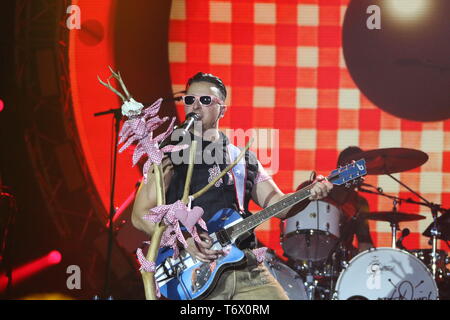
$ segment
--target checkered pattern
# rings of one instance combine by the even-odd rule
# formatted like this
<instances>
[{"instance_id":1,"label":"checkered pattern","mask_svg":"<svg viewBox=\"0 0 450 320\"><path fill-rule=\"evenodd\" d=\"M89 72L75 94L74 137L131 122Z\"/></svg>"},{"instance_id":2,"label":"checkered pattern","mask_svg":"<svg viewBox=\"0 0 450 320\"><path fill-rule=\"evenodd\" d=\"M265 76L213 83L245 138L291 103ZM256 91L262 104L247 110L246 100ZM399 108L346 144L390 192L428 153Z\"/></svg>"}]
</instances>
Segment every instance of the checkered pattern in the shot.
<instances>
[{"instance_id":1,"label":"checkered pattern","mask_svg":"<svg viewBox=\"0 0 450 320\"><path fill-rule=\"evenodd\" d=\"M431 201L450 207L450 121L431 123L420 123L399 119L380 110L363 96L353 82L345 65L341 44L342 23L349 0L265 0L241 1L173 0L170 27L169 50L173 88L174 92L184 89L184 84L189 77L200 71L213 73L223 79L230 93L226 103L230 106L226 115L221 121L221 128L264 129L279 129L279 170L273 173L274 180L284 192L291 192L315 170L324 175L335 168L338 152L349 145L358 145L365 150L378 148L403 147L423 150L430 156L430 160L420 168L396 175L405 183ZM428 218L419 222L402 223L400 227L408 227L413 232L404 243L410 248L429 248L428 239L420 235L431 222L430 213L420 206L403 204L399 209L406 212L423 214ZM257 234L264 244L282 253L279 243L279 226L277 220L273 219L259 227ZM387 176L369 176L366 181L382 187L386 192L406 198L412 196ZM377 246L390 246L389 223L370 221L373 240ZM367 196L372 211L390 210L392 205L386 198ZM183 110L180 104L178 111L183 119ZM446 244L440 243L441 249L447 249Z\"/></svg>"}]
</instances>

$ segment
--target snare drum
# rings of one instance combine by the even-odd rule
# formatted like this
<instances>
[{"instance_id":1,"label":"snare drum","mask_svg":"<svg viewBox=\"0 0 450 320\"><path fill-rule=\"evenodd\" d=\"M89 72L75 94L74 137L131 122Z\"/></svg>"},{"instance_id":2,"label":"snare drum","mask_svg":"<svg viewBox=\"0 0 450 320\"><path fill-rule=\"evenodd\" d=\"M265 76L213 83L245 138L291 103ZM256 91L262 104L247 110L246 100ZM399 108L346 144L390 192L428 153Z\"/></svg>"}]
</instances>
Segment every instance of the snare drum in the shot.
<instances>
[{"instance_id":1,"label":"snare drum","mask_svg":"<svg viewBox=\"0 0 450 320\"><path fill-rule=\"evenodd\" d=\"M416 257L406 252L399 249L387 248L376 248L361 253L352 259L346 268L340 275L336 284L334 298L340 300L438 300L438 288L430 272L424 264Z\"/></svg>"},{"instance_id":2,"label":"snare drum","mask_svg":"<svg viewBox=\"0 0 450 320\"><path fill-rule=\"evenodd\" d=\"M264 263L270 272L274 277L280 284L288 296L290 300L308 300L307 293L301 277L294 271L285 264L271 252L267 251Z\"/></svg>"},{"instance_id":3,"label":"snare drum","mask_svg":"<svg viewBox=\"0 0 450 320\"><path fill-rule=\"evenodd\" d=\"M340 232L343 215L341 210L333 205L323 201L311 201L307 207L295 215L283 221L282 230L282 245L285 255L295 260L301 260L320 261L326 259L331 250L337 242L340 236Z\"/></svg>"}]
</instances>

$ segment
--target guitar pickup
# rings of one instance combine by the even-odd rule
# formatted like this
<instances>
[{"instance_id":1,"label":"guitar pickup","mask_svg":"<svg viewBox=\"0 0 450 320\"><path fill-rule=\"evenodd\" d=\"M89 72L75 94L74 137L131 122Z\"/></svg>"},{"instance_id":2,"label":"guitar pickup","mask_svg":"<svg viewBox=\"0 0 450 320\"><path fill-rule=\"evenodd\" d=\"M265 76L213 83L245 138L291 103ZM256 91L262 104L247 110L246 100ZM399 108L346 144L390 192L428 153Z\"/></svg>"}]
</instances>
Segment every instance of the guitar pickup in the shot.
<instances>
[{"instance_id":1,"label":"guitar pickup","mask_svg":"<svg viewBox=\"0 0 450 320\"><path fill-rule=\"evenodd\" d=\"M217 239L223 248L224 247L228 245L231 244L231 240L227 232L227 230L223 229L216 232Z\"/></svg>"}]
</instances>

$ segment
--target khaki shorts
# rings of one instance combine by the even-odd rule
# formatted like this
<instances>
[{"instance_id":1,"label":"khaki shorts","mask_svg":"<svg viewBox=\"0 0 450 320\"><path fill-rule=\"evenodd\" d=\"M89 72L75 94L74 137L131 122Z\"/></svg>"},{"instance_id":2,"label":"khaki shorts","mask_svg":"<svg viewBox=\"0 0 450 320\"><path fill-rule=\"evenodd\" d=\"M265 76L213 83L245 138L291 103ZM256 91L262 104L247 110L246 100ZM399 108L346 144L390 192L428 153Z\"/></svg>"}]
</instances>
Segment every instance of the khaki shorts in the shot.
<instances>
[{"instance_id":1,"label":"khaki shorts","mask_svg":"<svg viewBox=\"0 0 450 320\"><path fill-rule=\"evenodd\" d=\"M247 260L244 264L239 266L230 268L223 272L218 281L216 286L210 294L204 300L290 300L281 286L264 265L265 264L257 264L254 254L249 250L243 250L246 254Z\"/></svg>"}]
</instances>

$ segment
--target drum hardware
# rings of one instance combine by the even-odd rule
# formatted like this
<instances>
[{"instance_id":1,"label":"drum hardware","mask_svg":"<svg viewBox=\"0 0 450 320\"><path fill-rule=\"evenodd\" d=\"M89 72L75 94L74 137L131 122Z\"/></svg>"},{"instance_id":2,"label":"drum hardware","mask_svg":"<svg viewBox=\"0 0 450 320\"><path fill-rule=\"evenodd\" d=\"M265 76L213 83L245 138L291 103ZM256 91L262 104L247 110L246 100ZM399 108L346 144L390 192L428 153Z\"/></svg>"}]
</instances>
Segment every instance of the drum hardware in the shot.
<instances>
[{"instance_id":1,"label":"drum hardware","mask_svg":"<svg viewBox=\"0 0 450 320\"><path fill-rule=\"evenodd\" d=\"M438 250L436 254L436 265L437 267L435 280L440 282L445 281L448 279L450 280L449 275L449 271L446 266L446 265L450 263L450 258L444 250ZM432 253L432 249L415 249L408 252L412 254L419 259L431 270L433 254Z\"/></svg>"},{"instance_id":2,"label":"drum hardware","mask_svg":"<svg viewBox=\"0 0 450 320\"><path fill-rule=\"evenodd\" d=\"M410 234L410 230L408 228L404 228L400 237L397 241L396 244L397 248L404 250L408 250L404 247L403 243L403 240Z\"/></svg>"},{"instance_id":3,"label":"drum hardware","mask_svg":"<svg viewBox=\"0 0 450 320\"><path fill-rule=\"evenodd\" d=\"M437 228L437 211L435 207L433 207L432 210L433 222L433 226L430 231L432 242L432 259L431 266L433 277L436 278L437 272L437 240L441 235Z\"/></svg>"},{"instance_id":4,"label":"drum hardware","mask_svg":"<svg viewBox=\"0 0 450 320\"><path fill-rule=\"evenodd\" d=\"M431 231L434 225L439 233L438 238L439 239L445 241L450 241L450 210L441 210L437 210L443 213L443 214L430 224L427 228L423 233L423 235L427 237L431 237Z\"/></svg>"},{"instance_id":5,"label":"drum hardware","mask_svg":"<svg viewBox=\"0 0 450 320\"><path fill-rule=\"evenodd\" d=\"M313 265L311 260L309 260L308 263L308 272L306 275L304 284L306 289L306 294L308 295L308 299L313 301L316 293L316 289L318 282L318 281L314 279L313 270Z\"/></svg>"},{"instance_id":6,"label":"drum hardware","mask_svg":"<svg viewBox=\"0 0 450 320\"><path fill-rule=\"evenodd\" d=\"M331 275L329 279L330 280L328 294L329 292L329 299L333 299L334 287L335 285L334 280L335 280L333 276L336 263L338 264L339 268L341 273L348 267L348 263L342 255L342 253L346 251L344 244L344 241L354 235L354 225L360 215L360 211L358 211L350 220L346 225L346 227L342 230L342 234L338 241L330 252L325 262L326 265L331 259ZM337 256L340 252L341 256Z\"/></svg>"},{"instance_id":7,"label":"drum hardware","mask_svg":"<svg viewBox=\"0 0 450 320\"><path fill-rule=\"evenodd\" d=\"M411 199L404 199L388 195L378 191L377 192L364 189L359 190L363 192L376 194L393 199L394 207L395 207L397 203L404 202L418 204L430 208L433 217L433 221L426 231L426 236L431 237L432 251L432 262L430 267L434 278L437 276L437 265L436 267L437 260L436 256L437 246L437 239L443 239L443 234L439 231L438 212L447 212L448 210L443 209L441 206L430 202L400 181L388 174L390 176L396 181L425 202L415 201ZM414 214L401 213L394 210L393 212L377 212L371 213L367 219L373 220L390 222L392 231L392 248L396 248L396 243L395 239L398 228L395 224L404 221L413 221L425 219L425 216Z\"/></svg>"},{"instance_id":8,"label":"drum hardware","mask_svg":"<svg viewBox=\"0 0 450 320\"><path fill-rule=\"evenodd\" d=\"M372 220L390 222L391 230L391 247L396 249L399 242L397 239L397 233L400 229L398 223L405 221L413 221L425 219L425 217L420 215L403 213L397 211L397 205L400 201L397 199L393 199L393 208L391 212L374 212L369 215L366 219Z\"/></svg>"},{"instance_id":9,"label":"drum hardware","mask_svg":"<svg viewBox=\"0 0 450 320\"><path fill-rule=\"evenodd\" d=\"M362 152L351 156L361 158L362 157L366 159L367 170L368 174L385 174L422 200L425 202L419 202L409 199L405 200L410 203L414 203L426 206L431 210L433 221L432 226L429 232L432 242L432 263L431 267L433 276L436 276L437 267L436 265L437 259L436 255L437 247L437 239L441 238L442 234L439 232L437 220L438 212L448 212L439 205L432 203L413 190L405 184L393 176L392 174L409 170L423 165L428 159L428 155L421 151L412 149L398 148L388 148L386 149L380 149ZM392 226L393 240L396 232L396 225ZM392 242L392 247L395 248L394 239Z\"/></svg>"},{"instance_id":10,"label":"drum hardware","mask_svg":"<svg viewBox=\"0 0 450 320\"><path fill-rule=\"evenodd\" d=\"M436 271L437 269L436 264L437 258L436 260L437 240L440 235L440 233L437 229L437 218L438 208L435 204L430 202L419 194L400 181L390 174L388 174L392 179L396 181L401 185L417 196L424 201L431 210L431 213L433 217L433 226L430 231L432 242L433 254L432 252L431 274L432 272L434 278L436 278Z\"/></svg>"},{"instance_id":11,"label":"drum hardware","mask_svg":"<svg viewBox=\"0 0 450 320\"><path fill-rule=\"evenodd\" d=\"M416 221L425 219L425 216L420 215L416 214L407 213L399 212L394 213L391 211L387 211L383 212L371 212L367 218L367 219L372 220L389 222L393 223Z\"/></svg>"},{"instance_id":12,"label":"drum hardware","mask_svg":"<svg viewBox=\"0 0 450 320\"><path fill-rule=\"evenodd\" d=\"M398 222L396 220L398 219L393 219L393 220L390 224L391 228L392 238L391 244L392 248L396 248L397 236L397 231L399 228ZM394 199L393 204L393 212L394 216L396 216L397 208L397 200Z\"/></svg>"},{"instance_id":13,"label":"drum hardware","mask_svg":"<svg viewBox=\"0 0 450 320\"><path fill-rule=\"evenodd\" d=\"M312 274L308 274L306 277L306 281L304 282L304 286L305 285L308 298L308 300L314 300L316 287L318 283L318 281L314 279L313 275Z\"/></svg>"}]
</instances>

